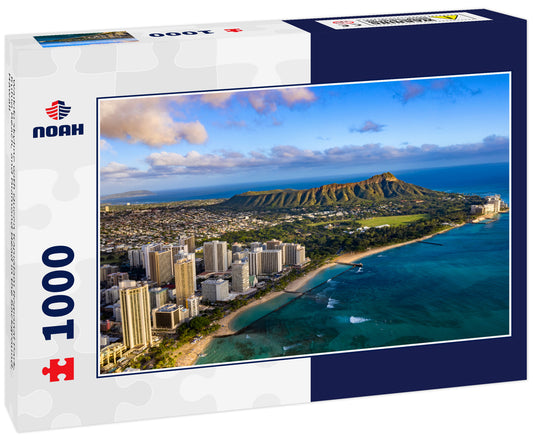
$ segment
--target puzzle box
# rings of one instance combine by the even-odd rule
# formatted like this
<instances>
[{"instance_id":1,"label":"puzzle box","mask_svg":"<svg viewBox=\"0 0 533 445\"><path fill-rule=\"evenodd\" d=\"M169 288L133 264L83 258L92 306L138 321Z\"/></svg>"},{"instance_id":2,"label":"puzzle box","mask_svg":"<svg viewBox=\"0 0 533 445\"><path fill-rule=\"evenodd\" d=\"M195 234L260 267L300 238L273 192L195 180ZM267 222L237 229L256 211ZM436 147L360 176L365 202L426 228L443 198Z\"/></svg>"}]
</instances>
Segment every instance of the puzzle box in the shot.
<instances>
[{"instance_id":1,"label":"puzzle box","mask_svg":"<svg viewBox=\"0 0 533 445\"><path fill-rule=\"evenodd\" d=\"M315 401L387 393L526 379L525 187L526 111L525 21L485 10L202 25L7 37L7 83L8 226L6 404L18 430L23 431Z\"/></svg>"}]
</instances>

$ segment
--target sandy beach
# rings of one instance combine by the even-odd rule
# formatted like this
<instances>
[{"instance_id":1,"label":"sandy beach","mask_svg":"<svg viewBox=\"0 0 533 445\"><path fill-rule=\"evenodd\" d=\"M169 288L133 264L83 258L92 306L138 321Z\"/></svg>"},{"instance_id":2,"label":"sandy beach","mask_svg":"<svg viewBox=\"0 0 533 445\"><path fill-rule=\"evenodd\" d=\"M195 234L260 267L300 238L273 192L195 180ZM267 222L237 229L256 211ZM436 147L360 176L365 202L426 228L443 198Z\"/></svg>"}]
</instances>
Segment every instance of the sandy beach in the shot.
<instances>
[{"instance_id":1,"label":"sandy beach","mask_svg":"<svg viewBox=\"0 0 533 445\"><path fill-rule=\"evenodd\" d=\"M361 252L354 252L348 253L341 255L334 260L334 262L339 263L350 263L355 262L371 255L377 254L391 249L422 241L429 239L435 236L446 232L453 229L461 226L465 224L460 224L448 227L436 233L412 240L400 243L388 245L371 249Z\"/></svg>"},{"instance_id":2,"label":"sandy beach","mask_svg":"<svg viewBox=\"0 0 533 445\"><path fill-rule=\"evenodd\" d=\"M283 294L283 291L272 292L227 315L217 322L221 327L215 332L206 336L200 340L193 344L188 344L183 346L173 354L176 358L176 366L180 367L187 366L193 366L209 345L214 338L224 336L231 335L235 333L230 327L232 320L243 312L249 309L271 300ZM339 263L350 263L358 261L366 257L399 247L426 240L455 228L462 226L463 224L450 226L440 231L430 235L405 242L379 247L360 252L351 252L343 254L330 261L318 268L310 271L306 274L288 284L285 290L290 291L296 291L302 287L310 280L325 269L332 267Z\"/></svg>"},{"instance_id":3,"label":"sandy beach","mask_svg":"<svg viewBox=\"0 0 533 445\"><path fill-rule=\"evenodd\" d=\"M180 367L185 366L190 366L194 365L200 355L204 352L207 347L215 337L230 335L236 333L229 326L232 320L243 312L249 309L273 299L283 294L283 291L278 291L276 292L272 292L230 313L216 322L221 326L217 331L210 334L193 344L190 343L183 346L174 353L176 360L176 366Z\"/></svg>"}]
</instances>

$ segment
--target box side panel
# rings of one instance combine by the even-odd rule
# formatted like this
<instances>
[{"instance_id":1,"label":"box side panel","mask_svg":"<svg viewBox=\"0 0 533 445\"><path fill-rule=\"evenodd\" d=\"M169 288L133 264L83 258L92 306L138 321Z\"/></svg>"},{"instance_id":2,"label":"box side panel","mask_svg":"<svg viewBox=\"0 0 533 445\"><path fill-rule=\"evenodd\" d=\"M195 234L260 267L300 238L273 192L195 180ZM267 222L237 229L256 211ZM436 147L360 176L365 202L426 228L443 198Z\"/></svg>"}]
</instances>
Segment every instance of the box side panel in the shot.
<instances>
[{"instance_id":1,"label":"box side panel","mask_svg":"<svg viewBox=\"0 0 533 445\"><path fill-rule=\"evenodd\" d=\"M392 350L361 351L347 354L312 357L312 399L316 400L377 394L526 379L526 254L524 241L526 236L526 103L526 28L525 21L491 15L496 20L450 25L441 25L352 30L332 30L315 32L315 24L305 23L305 29L312 29L312 81L329 83L353 80L408 79L433 76L499 72L511 72L511 92L512 116L510 141L512 174L511 193L512 209L511 268L511 313L512 335L506 338L470 341L451 344L419 346ZM334 380L330 379L330 369L345 370ZM348 48L352 48L359 56L350 58ZM355 379L352 370L357 370Z\"/></svg>"},{"instance_id":2,"label":"box side panel","mask_svg":"<svg viewBox=\"0 0 533 445\"><path fill-rule=\"evenodd\" d=\"M25 315L18 319L21 331L19 364L21 403L16 413L22 430L35 430L158 417L306 402L310 401L310 360L306 358L269 363L173 370L151 373L99 376L99 299L98 258L99 168L98 159L99 141L98 98L136 95L159 94L163 103L168 94L242 87L285 85L289 83L304 84L310 82L310 35L280 21L281 26L295 31L285 36L244 36L237 38L180 41L174 35L148 44L140 43L51 48L20 51L18 73L20 106L25 112L19 131L23 149L18 152L19 171L20 245L19 272L26 279L20 283ZM63 301L73 300L73 305L51 303L59 292ZM62 106L63 117L57 121L51 108ZM89 400L105 400L101 409L95 410ZM64 292L54 277L63 276ZM257 57L259 51L268 51L270 58ZM56 255L49 253L59 248L64 254ZM57 328L57 334L45 335ZM158 95L149 99L157 102Z\"/></svg>"},{"instance_id":3,"label":"box side panel","mask_svg":"<svg viewBox=\"0 0 533 445\"><path fill-rule=\"evenodd\" d=\"M5 218L5 287L5 326L6 330L5 337L5 404L12 419L16 422L17 400L17 367L16 356L17 352L16 311L16 277L16 262L17 258L16 243L16 217L17 213L16 192L16 135L17 131L16 122L16 91L17 87L14 66L12 46L7 39L5 43L6 53L5 90L6 105L5 114L6 118L5 125L5 144L4 148L5 166Z\"/></svg>"}]
</instances>

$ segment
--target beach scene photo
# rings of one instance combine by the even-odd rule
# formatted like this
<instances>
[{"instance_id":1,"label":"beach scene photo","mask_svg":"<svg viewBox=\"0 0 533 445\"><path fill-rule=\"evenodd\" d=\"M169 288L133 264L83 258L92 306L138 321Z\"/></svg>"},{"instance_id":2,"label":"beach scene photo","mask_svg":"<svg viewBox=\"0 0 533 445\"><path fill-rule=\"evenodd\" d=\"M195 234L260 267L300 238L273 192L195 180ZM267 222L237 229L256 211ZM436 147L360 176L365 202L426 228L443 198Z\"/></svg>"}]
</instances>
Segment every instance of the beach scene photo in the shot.
<instances>
[{"instance_id":1,"label":"beach scene photo","mask_svg":"<svg viewBox=\"0 0 533 445\"><path fill-rule=\"evenodd\" d=\"M49 47L74 46L100 44L135 42L138 42L132 35L125 31L110 31L106 32L99 32L55 35L33 36L41 46L46 48Z\"/></svg>"},{"instance_id":2,"label":"beach scene photo","mask_svg":"<svg viewBox=\"0 0 533 445\"><path fill-rule=\"evenodd\" d=\"M510 73L492 73L356 83L301 86L99 99L99 197L98 295L100 376L263 360L491 338L510 335L510 222L512 211L510 180Z\"/></svg>"}]
</instances>

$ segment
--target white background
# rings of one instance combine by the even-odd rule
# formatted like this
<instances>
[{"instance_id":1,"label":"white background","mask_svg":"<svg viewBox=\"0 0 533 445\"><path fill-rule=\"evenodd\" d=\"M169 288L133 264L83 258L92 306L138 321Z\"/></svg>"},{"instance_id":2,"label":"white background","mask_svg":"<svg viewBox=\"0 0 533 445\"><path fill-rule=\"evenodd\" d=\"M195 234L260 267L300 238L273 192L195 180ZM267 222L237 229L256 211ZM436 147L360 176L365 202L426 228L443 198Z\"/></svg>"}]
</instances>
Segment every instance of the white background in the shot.
<instances>
[{"instance_id":1,"label":"white background","mask_svg":"<svg viewBox=\"0 0 533 445\"><path fill-rule=\"evenodd\" d=\"M306 443L311 444L336 443L393 444L520 444L533 443L533 383L529 381L341 400L285 407L269 408L81 428L17 435L5 410L0 410L0 430L5 444L96 443L114 442L127 443L239 444L247 442L262 444ZM279 0L264 2L245 0L204 0L187 2L175 0L142 1L98 0L75 1L71 0L23 1L8 0L2 3L0 25L3 34L80 31L101 28L123 29L156 25L194 24L248 20L306 18L455 10L485 8L527 19L533 19L533 8L526 0L438 1L405 0L398 3L391 0L370 2L309 0L302 2ZM95 411L105 400L100 400L94 406ZM441 57L454 57L452 51ZM3 254L0 268L5 269ZM532 203L528 211L530 221ZM533 193L529 185L529 197ZM2 337L6 331L3 324ZM1 190L4 197L4 182Z\"/></svg>"}]
</instances>

